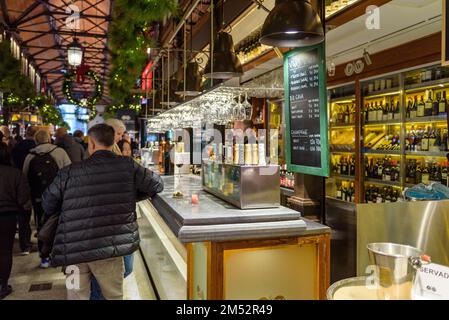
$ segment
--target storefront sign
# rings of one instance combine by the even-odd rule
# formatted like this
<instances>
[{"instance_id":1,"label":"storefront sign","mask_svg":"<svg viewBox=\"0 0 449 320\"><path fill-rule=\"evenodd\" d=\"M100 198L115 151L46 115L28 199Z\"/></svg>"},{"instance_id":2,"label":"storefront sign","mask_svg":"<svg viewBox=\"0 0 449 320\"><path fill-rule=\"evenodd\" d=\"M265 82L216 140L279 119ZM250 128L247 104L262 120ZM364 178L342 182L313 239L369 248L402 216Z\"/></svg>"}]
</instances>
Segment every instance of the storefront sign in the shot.
<instances>
[{"instance_id":1,"label":"storefront sign","mask_svg":"<svg viewBox=\"0 0 449 320\"><path fill-rule=\"evenodd\" d=\"M432 263L430 264L422 266L418 273L414 288L414 299L418 299L445 300L449 300L449 267L448 267Z\"/></svg>"},{"instance_id":2,"label":"storefront sign","mask_svg":"<svg viewBox=\"0 0 449 320\"><path fill-rule=\"evenodd\" d=\"M449 65L449 29L448 31L449 23L449 0L443 0L442 21L442 65L445 66Z\"/></svg>"},{"instance_id":3,"label":"storefront sign","mask_svg":"<svg viewBox=\"0 0 449 320\"><path fill-rule=\"evenodd\" d=\"M288 171L323 176L329 176L328 128L327 119L325 59L324 43L316 46L294 50L286 55L284 61L284 67L286 106L286 118L287 132L286 139L287 143L286 150Z\"/></svg>"}]
</instances>

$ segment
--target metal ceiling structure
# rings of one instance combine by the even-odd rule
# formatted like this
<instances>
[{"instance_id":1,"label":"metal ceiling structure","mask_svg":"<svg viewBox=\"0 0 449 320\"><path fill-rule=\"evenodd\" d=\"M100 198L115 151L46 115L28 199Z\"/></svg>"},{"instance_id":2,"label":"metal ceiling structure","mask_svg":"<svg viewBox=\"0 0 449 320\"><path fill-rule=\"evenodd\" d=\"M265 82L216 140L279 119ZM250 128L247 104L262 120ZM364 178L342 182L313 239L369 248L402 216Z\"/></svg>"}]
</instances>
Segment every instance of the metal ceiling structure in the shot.
<instances>
[{"instance_id":1,"label":"metal ceiling structure","mask_svg":"<svg viewBox=\"0 0 449 320\"><path fill-rule=\"evenodd\" d=\"M107 81L109 73L110 56L108 50L108 32L111 16L113 0L0 0L0 23L17 41L24 53L60 104L66 102L62 89L65 72L69 70L67 59L67 47L72 42L75 35L84 48L84 63L97 73L103 82L104 92L103 98L100 104L110 103ZM93 81L87 80L84 84L75 84L73 90L74 94L81 98L85 95L89 95L93 90Z\"/></svg>"}]
</instances>

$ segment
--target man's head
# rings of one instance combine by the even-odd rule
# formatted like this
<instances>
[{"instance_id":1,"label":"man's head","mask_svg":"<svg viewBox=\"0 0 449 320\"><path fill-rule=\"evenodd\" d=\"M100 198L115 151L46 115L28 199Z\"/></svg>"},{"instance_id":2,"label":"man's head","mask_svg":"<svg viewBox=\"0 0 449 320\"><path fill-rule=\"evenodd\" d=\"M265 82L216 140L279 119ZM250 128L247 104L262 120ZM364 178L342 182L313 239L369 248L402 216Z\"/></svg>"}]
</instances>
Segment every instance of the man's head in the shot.
<instances>
[{"instance_id":1,"label":"man's head","mask_svg":"<svg viewBox=\"0 0 449 320\"><path fill-rule=\"evenodd\" d=\"M84 134L83 131L79 130L75 130L77 131L74 131L73 136L77 138L83 139L84 138Z\"/></svg>"},{"instance_id":2,"label":"man's head","mask_svg":"<svg viewBox=\"0 0 449 320\"><path fill-rule=\"evenodd\" d=\"M36 136L37 128L33 126L29 126L26 130L25 134L25 138L28 140L34 140L35 134Z\"/></svg>"},{"instance_id":3,"label":"man's head","mask_svg":"<svg viewBox=\"0 0 449 320\"><path fill-rule=\"evenodd\" d=\"M51 142L51 138L49 132L46 130L38 130L35 135L34 138L37 145L42 144L49 143Z\"/></svg>"},{"instance_id":4,"label":"man's head","mask_svg":"<svg viewBox=\"0 0 449 320\"><path fill-rule=\"evenodd\" d=\"M117 119L112 118L105 121L106 124L112 127L115 133L114 143L118 143L122 138L126 130L126 128L123 122L122 121Z\"/></svg>"},{"instance_id":5,"label":"man's head","mask_svg":"<svg viewBox=\"0 0 449 320\"><path fill-rule=\"evenodd\" d=\"M8 138L10 138L10 131L8 127L9 126L3 125L1 127L0 125L0 130L3 134L4 138L10 139Z\"/></svg>"},{"instance_id":6,"label":"man's head","mask_svg":"<svg viewBox=\"0 0 449 320\"><path fill-rule=\"evenodd\" d=\"M65 128L58 128L55 133L55 138L58 139L62 138L63 137L66 135L67 135L67 129Z\"/></svg>"},{"instance_id":7,"label":"man's head","mask_svg":"<svg viewBox=\"0 0 449 320\"><path fill-rule=\"evenodd\" d=\"M106 124L97 124L90 128L88 132L89 139L88 148L89 155L93 155L96 151L105 150L111 151L113 146L115 142L114 139L115 133L114 129L110 126Z\"/></svg>"}]
</instances>

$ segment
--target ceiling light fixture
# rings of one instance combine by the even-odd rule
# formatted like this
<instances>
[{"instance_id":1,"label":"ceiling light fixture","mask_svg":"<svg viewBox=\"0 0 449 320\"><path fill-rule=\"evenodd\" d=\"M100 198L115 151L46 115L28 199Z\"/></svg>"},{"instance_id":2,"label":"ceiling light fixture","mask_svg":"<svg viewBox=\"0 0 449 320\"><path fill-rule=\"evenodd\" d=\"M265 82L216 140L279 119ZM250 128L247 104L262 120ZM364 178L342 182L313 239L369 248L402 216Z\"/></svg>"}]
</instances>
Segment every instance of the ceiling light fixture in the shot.
<instances>
[{"instance_id":1,"label":"ceiling light fixture","mask_svg":"<svg viewBox=\"0 0 449 320\"><path fill-rule=\"evenodd\" d=\"M311 46L323 42L325 38L323 24L319 16L308 0L276 0L275 6L266 19L263 25L260 40L261 44L277 47L300 47Z\"/></svg>"}]
</instances>

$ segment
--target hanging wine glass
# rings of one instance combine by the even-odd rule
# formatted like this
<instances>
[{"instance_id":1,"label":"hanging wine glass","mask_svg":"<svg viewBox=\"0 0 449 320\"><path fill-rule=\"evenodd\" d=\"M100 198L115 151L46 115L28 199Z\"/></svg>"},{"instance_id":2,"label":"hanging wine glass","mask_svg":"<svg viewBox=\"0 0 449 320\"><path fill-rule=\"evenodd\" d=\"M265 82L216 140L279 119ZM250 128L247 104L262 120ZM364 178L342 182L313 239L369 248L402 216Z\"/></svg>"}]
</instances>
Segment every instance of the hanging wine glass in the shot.
<instances>
[{"instance_id":1,"label":"hanging wine glass","mask_svg":"<svg viewBox=\"0 0 449 320\"><path fill-rule=\"evenodd\" d=\"M238 117L239 121L244 121L246 117L245 105L244 104L242 100L242 98L239 94L239 112Z\"/></svg>"},{"instance_id":2,"label":"hanging wine glass","mask_svg":"<svg viewBox=\"0 0 449 320\"><path fill-rule=\"evenodd\" d=\"M244 105L245 120L251 120L252 118L252 114L253 108L251 103L249 103L248 98L248 93L246 92L244 101L243 105Z\"/></svg>"},{"instance_id":3,"label":"hanging wine glass","mask_svg":"<svg viewBox=\"0 0 449 320\"><path fill-rule=\"evenodd\" d=\"M232 116L232 120L235 121L239 121L240 107L238 102L236 102L234 97L232 97L231 104ZM239 100L239 97L238 98Z\"/></svg>"}]
</instances>

